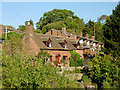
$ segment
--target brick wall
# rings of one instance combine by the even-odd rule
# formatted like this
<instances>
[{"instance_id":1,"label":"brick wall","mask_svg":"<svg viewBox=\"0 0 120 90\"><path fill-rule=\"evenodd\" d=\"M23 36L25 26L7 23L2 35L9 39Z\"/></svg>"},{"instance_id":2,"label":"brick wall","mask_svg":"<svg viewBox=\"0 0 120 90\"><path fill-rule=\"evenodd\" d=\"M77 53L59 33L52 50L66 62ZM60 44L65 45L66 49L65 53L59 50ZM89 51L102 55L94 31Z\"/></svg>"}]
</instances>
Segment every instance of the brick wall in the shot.
<instances>
[{"instance_id":1,"label":"brick wall","mask_svg":"<svg viewBox=\"0 0 120 90\"><path fill-rule=\"evenodd\" d=\"M69 67L69 58L71 55L69 51L65 51L53 50L43 50L46 51L52 56L52 62L56 61L57 59L56 60L56 55L60 54L60 60L63 60L63 56L67 56L67 58L68 62L67 60L68 63L64 66Z\"/></svg>"}]
</instances>

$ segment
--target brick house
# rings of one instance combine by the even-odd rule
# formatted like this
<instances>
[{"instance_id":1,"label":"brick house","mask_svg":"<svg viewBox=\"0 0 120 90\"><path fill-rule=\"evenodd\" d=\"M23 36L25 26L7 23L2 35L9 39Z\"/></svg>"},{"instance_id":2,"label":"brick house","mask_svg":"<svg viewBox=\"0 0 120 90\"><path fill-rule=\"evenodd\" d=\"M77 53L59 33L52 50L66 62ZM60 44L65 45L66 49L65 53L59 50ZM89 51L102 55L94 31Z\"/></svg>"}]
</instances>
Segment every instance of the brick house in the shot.
<instances>
[{"instance_id":1,"label":"brick house","mask_svg":"<svg viewBox=\"0 0 120 90\"><path fill-rule=\"evenodd\" d=\"M81 58L84 58L85 55L90 54L95 55L95 50L96 50L100 51L101 49L101 44L103 47L103 44L99 42L94 40L94 37L91 38L93 39L89 39L88 33L87 35L86 33L86 37L82 37L82 32L80 32L80 35L76 35L75 32L74 28L71 33L67 32L66 33L66 28L62 28L62 30L58 30L52 29L48 32L45 34L41 34L33 33L33 26L29 24L25 26L27 27L26 28L25 33L26 33L23 39L23 43L25 47L29 49L29 53L32 55L36 56L40 51L41 50L48 52L50 54L50 58L49 59L53 64L55 61L57 66L60 61L60 60L64 60L68 63L64 66L69 67L69 57L71 56L70 51L71 50L73 50L80 54Z\"/></svg>"},{"instance_id":2,"label":"brick house","mask_svg":"<svg viewBox=\"0 0 120 90\"><path fill-rule=\"evenodd\" d=\"M15 31L13 32L21 33L25 33L21 31L20 31L18 27L17 30L13 27L11 26L2 25L1 23L0 28L0 38L2 35L3 34L9 33Z\"/></svg>"}]
</instances>

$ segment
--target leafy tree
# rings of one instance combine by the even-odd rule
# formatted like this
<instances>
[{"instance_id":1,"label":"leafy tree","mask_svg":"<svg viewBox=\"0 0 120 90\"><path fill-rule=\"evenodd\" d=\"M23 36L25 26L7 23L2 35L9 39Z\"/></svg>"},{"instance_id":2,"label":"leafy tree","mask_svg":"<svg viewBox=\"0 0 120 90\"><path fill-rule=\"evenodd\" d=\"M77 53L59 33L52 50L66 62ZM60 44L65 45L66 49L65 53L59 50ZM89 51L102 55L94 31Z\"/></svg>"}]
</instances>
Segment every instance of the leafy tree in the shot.
<instances>
[{"instance_id":1,"label":"leafy tree","mask_svg":"<svg viewBox=\"0 0 120 90\"><path fill-rule=\"evenodd\" d=\"M54 29L61 30L63 26L64 28L65 26L65 24L61 21L57 21L59 22L48 23L47 25L43 26L42 31L44 33L48 32L50 29Z\"/></svg>"},{"instance_id":2,"label":"leafy tree","mask_svg":"<svg viewBox=\"0 0 120 90\"><path fill-rule=\"evenodd\" d=\"M95 31L95 40L97 40L101 42L103 42L103 31L102 26L104 25L100 22L96 22L89 20L88 23L85 24L85 28L83 30L83 36L86 36L84 35L89 34L90 38L92 37L90 36L94 36L94 29Z\"/></svg>"},{"instance_id":3,"label":"leafy tree","mask_svg":"<svg viewBox=\"0 0 120 90\"><path fill-rule=\"evenodd\" d=\"M22 31L25 31L26 27L25 25L19 25L19 29Z\"/></svg>"},{"instance_id":4,"label":"leafy tree","mask_svg":"<svg viewBox=\"0 0 120 90\"><path fill-rule=\"evenodd\" d=\"M104 37L105 45L104 44L105 47L104 52L107 54L112 53L114 57L118 56L119 58L120 54L120 1L119 3L115 9L114 11L113 9L112 15L108 16L110 17L106 20L106 24L103 26L104 33Z\"/></svg>"},{"instance_id":5,"label":"leafy tree","mask_svg":"<svg viewBox=\"0 0 120 90\"><path fill-rule=\"evenodd\" d=\"M102 22L104 24L107 17L108 19L108 16L107 15L103 15L98 18L98 22Z\"/></svg>"},{"instance_id":6,"label":"leafy tree","mask_svg":"<svg viewBox=\"0 0 120 90\"><path fill-rule=\"evenodd\" d=\"M49 29L54 28L54 29L58 29L59 28L54 25L55 24L59 24L57 23L61 24L59 26L60 30L64 25L66 27L69 32L70 30L68 29L75 29L77 34L78 34L78 32L84 28L84 24L83 19L81 19L75 15L73 14L75 13L70 10L62 9L64 10L58 9L54 9L54 10L44 13L43 18L42 16L36 24L37 25L37 29L41 30L43 33L47 33L45 32L49 31ZM47 27L50 25L51 28L46 29L48 28Z\"/></svg>"},{"instance_id":7,"label":"leafy tree","mask_svg":"<svg viewBox=\"0 0 120 90\"><path fill-rule=\"evenodd\" d=\"M119 83L119 78L120 80L119 75L119 65L116 65L118 59L114 58L116 59L113 59L113 56L109 55L105 55L103 56L95 56L92 61L88 63L88 64L90 68L90 77L92 78L93 82L97 83L98 87L101 88L99 87L107 88L107 87L109 88L114 87L118 87L120 86Z\"/></svg>"},{"instance_id":8,"label":"leafy tree","mask_svg":"<svg viewBox=\"0 0 120 90\"><path fill-rule=\"evenodd\" d=\"M71 55L70 59L69 57L70 66L76 67L79 66L83 66L83 60L78 53L74 51L70 51Z\"/></svg>"}]
</instances>

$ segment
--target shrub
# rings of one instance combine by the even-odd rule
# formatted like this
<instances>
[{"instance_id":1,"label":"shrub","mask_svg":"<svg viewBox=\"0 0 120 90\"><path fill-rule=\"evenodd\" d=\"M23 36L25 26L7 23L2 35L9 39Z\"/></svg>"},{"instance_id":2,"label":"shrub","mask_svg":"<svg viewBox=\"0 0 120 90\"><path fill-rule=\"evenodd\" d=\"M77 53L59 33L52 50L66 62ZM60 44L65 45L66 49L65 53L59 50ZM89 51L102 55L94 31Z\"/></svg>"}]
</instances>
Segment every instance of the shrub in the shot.
<instances>
[{"instance_id":1,"label":"shrub","mask_svg":"<svg viewBox=\"0 0 120 90\"><path fill-rule=\"evenodd\" d=\"M70 65L71 66L75 67L79 66L83 66L83 58L82 60L80 56L77 52L73 51L70 51L71 55L70 59L69 57Z\"/></svg>"}]
</instances>

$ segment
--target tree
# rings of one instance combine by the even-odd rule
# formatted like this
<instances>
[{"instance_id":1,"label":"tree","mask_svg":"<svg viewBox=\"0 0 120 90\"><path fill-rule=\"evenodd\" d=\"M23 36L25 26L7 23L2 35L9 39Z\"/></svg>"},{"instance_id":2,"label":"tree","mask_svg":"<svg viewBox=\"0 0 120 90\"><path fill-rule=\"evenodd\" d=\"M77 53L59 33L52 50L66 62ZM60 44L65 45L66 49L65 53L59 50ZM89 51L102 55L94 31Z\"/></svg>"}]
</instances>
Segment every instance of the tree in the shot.
<instances>
[{"instance_id":1,"label":"tree","mask_svg":"<svg viewBox=\"0 0 120 90\"><path fill-rule=\"evenodd\" d=\"M109 17L107 15L103 15L98 18L98 22L102 22L104 24L106 19Z\"/></svg>"},{"instance_id":2,"label":"tree","mask_svg":"<svg viewBox=\"0 0 120 90\"><path fill-rule=\"evenodd\" d=\"M86 34L89 34L90 37L91 38L91 36L94 36L94 33L95 33L95 40L101 41L100 42L103 42L103 29L102 28L103 25L102 24L101 22L96 22L89 20L88 23L85 24L85 28L83 29L83 36L85 36ZM94 32L95 31L95 32Z\"/></svg>"},{"instance_id":3,"label":"tree","mask_svg":"<svg viewBox=\"0 0 120 90\"><path fill-rule=\"evenodd\" d=\"M67 29L67 31L72 31L68 29L75 29L77 34L80 33L78 32L84 28L84 24L83 19L81 19L75 15L73 14L75 13L70 10L62 9L64 10L58 9L54 9L54 10L44 13L43 18L42 16L36 24L37 25L37 29L41 30L43 33L47 33L46 32L50 30L48 28L46 31L45 25L47 28L47 24L49 27L49 25L52 27L50 28L59 29L54 25L52 24L55 23L56 24L58 21L60 23L59 28L62 28L64 25ZM52 25L50 25L51 23Z\"/></svg>"},{"instance_id":4,"label":"tree","mask_svg":"<svg viewBox=\"0 0 120 90\"><path fill-rule=\"evenodd\" d=\"M25 25L19 25L19 29L22 31L25 31L26 27Z\"/></svg>"},{"instance_id":5,"label":"tree","mask_svg":"<svg viewBox=\"0 0 120 90\"><path fill-rule=\"evenodd\" d=\"M103 27L104 33L104 40L105 46L104 44L105 47L104 52L107 54L112 53L114 57L118 56L119 58L120 54L120 1L119 3L115 9L114 11L113 9L112 16L111 14L107 20L106 19L106 23Z\"/></svg>"},{"instance_id":6,"label":"tree","mask_svg":"<svg viewBox=\"0 0 120 90\"><path fill-rule=\"evenodd\" d=\"M61 21L57 21L59 22L48 23L47 25L43 26L42 31L44 33L48 32L50 29L54 29L61 30L63 26L64 28L65 26L65 24Z\"/></svg>"},{"instance_id":7,"label":"tree","mask_svg":"<svg viewBox=\"0 0 120 90\"><path fill-rule=\"evenodd\" d=\"M119 65L116 64L118 59L114 58L113 60L113 56L109 55L105 55L103 56L95 56L92 61L88 63L90 70L90 77L91 77L93 82L96 83L97 83L98 87L101 88L101 87L105 88L118 87L118 88L120 87L119 80L120 79L119 76Z\"/></svg>"},{"instance_id":8,"label":"tree","mask_svg":"<svg viewBox=\"0 0 120 90\"><path fill-rule=\"evenodd\" d=\"M83 66L83 60L80 55L76 52L74 51L70 51L71 55L70 59L69 57L70 66L76 67L79 66Z\"/></svg>"}]
</instances>

